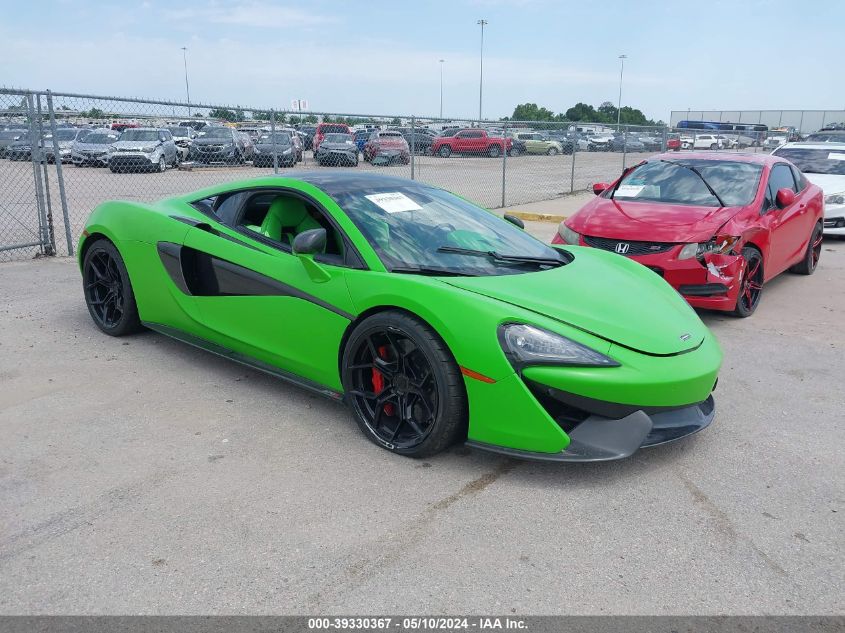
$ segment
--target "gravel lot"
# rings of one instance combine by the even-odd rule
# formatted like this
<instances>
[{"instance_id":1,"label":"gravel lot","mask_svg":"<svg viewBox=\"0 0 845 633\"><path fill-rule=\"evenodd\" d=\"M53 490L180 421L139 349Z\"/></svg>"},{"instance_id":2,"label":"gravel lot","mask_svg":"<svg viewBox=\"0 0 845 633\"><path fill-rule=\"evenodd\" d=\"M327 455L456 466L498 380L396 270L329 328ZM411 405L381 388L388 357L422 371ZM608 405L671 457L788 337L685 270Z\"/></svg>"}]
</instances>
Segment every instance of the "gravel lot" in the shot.
<instances>
[{"instance_id":1,"label":"gravel lot","mask_svg":"<svg viewBox=\"0 0 845 633\"><path fill-rule=\"evenodd\" d=\"M525 463L459 448L423 462L396 457L364 440L344 407L151 332L120 340L101 335L88 319L74 262L64 258L0 264L0 589L0 613L415 613L620 614L839 614L843 613L845 484L842 323L845 312L845 242L825 242L819 271L809 279L786 274L768 285L757 315L745 320L703 313L724 347L725 361L717 393L717 419L708 430L686 441L641 452L624 462L578 465ZM183 175L173 171L163 177L125 176L161 185ZM555 226L532 223L531 230L548 239Z\"/></svg>"}]
</instances>

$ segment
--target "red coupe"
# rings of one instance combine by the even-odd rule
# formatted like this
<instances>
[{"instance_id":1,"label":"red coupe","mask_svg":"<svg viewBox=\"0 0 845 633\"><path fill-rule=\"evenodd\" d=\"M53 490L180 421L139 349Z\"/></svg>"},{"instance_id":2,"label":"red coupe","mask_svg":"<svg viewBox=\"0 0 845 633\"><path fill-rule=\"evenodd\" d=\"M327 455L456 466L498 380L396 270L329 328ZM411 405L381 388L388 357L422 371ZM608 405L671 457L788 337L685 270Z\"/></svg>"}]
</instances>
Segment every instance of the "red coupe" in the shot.
<instances>
[{"instance_id":1,"label":"red coupe","mask_svg":"<svg viewBox=\"0 0 845 633\"><path fill-rule=\"evenodd\" d=\"M813 274L819 260L822 240L823 194L819 187L810 183L794 165L775 155L711 153L659 154L626 170L619 179L610 184L598 183L592 187L597 197L561 224L553 242L595 247L632 258L665 278L693 307L729 311L743 317L751 316L759 303L764 283L787 269L805 275Z\"/></svg>"}]
</instances>

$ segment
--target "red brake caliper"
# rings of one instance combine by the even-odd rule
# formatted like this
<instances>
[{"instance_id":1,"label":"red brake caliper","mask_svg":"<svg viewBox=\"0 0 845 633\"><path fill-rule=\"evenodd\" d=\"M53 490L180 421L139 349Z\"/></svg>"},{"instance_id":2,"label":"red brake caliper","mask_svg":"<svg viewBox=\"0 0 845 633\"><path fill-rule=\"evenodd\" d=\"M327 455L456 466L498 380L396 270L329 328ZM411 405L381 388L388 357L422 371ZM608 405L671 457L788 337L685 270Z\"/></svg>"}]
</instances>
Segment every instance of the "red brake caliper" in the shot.
<instances>
[{"instance_id":1,"label":"red brake caliper","mask_svg":"<svg viewBox=\"0 0 845 633\"><path fill-rule=\"evenodd\" d=\"M384 390L385 382L384 375L373 366L372 373L372 381L374 393L379 394ZM389 416L394 415L394 405L391 403L384 403L384 413ZM377 349L379 358L385 360L386 352L386 346L382 346Z\"/></svg>"}]
</instances>

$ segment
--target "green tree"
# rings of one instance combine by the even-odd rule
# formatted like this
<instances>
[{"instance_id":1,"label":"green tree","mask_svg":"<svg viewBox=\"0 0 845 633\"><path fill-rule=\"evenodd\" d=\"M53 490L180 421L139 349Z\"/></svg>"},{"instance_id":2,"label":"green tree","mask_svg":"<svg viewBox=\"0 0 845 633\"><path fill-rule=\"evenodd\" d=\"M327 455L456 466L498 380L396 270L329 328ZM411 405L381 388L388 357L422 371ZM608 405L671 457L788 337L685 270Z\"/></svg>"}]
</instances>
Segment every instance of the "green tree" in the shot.
<instances>
[{"instance_id":1,"label":"green tree","mask_svg":"<svg viewBox=\"0 0 845 633\"><path fill-rule=\"evenodd\" d=\"M534 103L527 103L517 105L514 110L511 120L520 121L551 121L555 118L553 112L544 107L540 107Z\"/></svg>"},{"instance_id":2,"label":"green tree","mask_svg":"<svg viewBox=\"0 0 845 633\"><path fill-rule=\"evenodd\" d=\"M611 122L615 123L617 119L617 115L618 111L617 107L610 102L605 100L598 108L598 112L602 115L602 122Z\"/></svg>"},{"instance_id":3,"label":"green tree","mask_svg":"<svg viewBox=\"0 0 845 633\"><path fill-rule=\"evenodd\" d=\"M84 117L94 119L101 119L105 118L105 113L100 109L93 107L87 111L82 111L79 113L81 117Z\"/></svg>"},{"instance_id":4,"label":"green tree","mask_svg":"<svg viewBox=\"0 0 845 633\"><path fill-rule=\"evenodd\" d=\"M580 102L567 110L564 115L566 120L571 121L600 122L600 116L593 106Z\"/></svg>"}]
</instances>

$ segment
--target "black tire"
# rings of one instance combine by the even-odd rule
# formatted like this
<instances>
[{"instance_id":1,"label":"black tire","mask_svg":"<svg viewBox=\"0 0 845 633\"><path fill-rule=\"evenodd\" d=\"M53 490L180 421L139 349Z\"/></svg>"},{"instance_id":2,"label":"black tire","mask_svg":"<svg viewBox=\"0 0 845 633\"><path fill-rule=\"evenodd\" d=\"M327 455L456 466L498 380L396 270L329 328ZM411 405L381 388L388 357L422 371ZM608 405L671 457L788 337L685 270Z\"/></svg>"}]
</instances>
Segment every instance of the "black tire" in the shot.
<instances>
[{"instance_id":1,"label":"black tire","mask_svg":"<svg viewBox=\"0 0 845 633\"><path fill-rule=\"evenodd\" d=\"M467 424L467 400L461 372L446 345L430 327L411 315L396 310L374 314L357 325L349 337L342 358L342 379L347 401L362 432L375 444L400 455L419 458L439 453L466 436Z\"/></svg>"},{"instance_id":2,"label":"black tire","mask_svg":"<svg viewBox=\"0 0 845 633\"><path fill-rule=\"evenodd\" d=\"M451 149L448 145L444 145L440 147L438 151L438 155L443 158L447 158L452 154Z\"/></svg>"},{"instance_id":3,"label":"black tire","mask_svg":"<svg viewBox=\"0 0 845 633\"><path fill-rule=\"evenodd\" d=\"M494 144L489 147L487 153L490 158L498 158L501 154L501 148L497 145Z\"/></svg>"},{"instance_id":4,"label":"black tire","mask_svg":"<svg viewBox=\"0 0 845 633\"><path fill-rule=\"evenodd\" d=\"M761 253L755 248L746 246L742 250L742 256L745 261L739 294L733 314L738 317L745 318L751 316L756 310L762 297L764 273Z\"/></svg>"},{"instance_id":5,"label":"black tire","mask_svg":"<svg viewBox=\"0 0 845 633\"><path fill-rule=\"evenodd\" d=\"M712 143L710 146L710 151L715 150L717 149L717 145L716 143Z\"/></svg>"},{"instance_id":6,"label":"black tire","mask_svg":"<svg viewBox=\"0 0 845 633\"><path fill-rule=\"evenodd\" d=\"M117 337L134 333L142 329L130 280L123 259L114 245L106 239L99 239L87 249L83 262L83 289L87 307L96 326L106 334Z\"/></svg>"},{"instance_id":7,"label":"black tire","mask_svg":"<svg viewBox=\"0 0 845 633\"><path fill-rule=\"evenodd\" d=\"M509 155L512 157L516 157L520 156L521 152L518 148L513 148L509 151Z\"/></svg>"},{"instance_id":8,"label":"black tire","mask_svg":"<svg viewBox=\"0 0 845 633\"><path fill-rule=\"evenodd\" d=\"M118 171L118 170L116 166L110 163L109 168L112 173L117 173Z\"/></svg>"},{"instance_id":9,"label":"black tire","mask_svg":"<svg viewBox=\"0 0 845 633\"><path fill-rule=\"evenodd\" d=\"M547 151L547 155L551 156L555 156L559 153L556 147L549 147Z\"/></svg>"},{"instance_id":10,"label":"black tire","mask_svg":"<svg viewBox=\"0 0 845 633\"><path fill-rule=\"evenodd\" d=\"M797 274L808 275L812 275L817 267L821 252L823 236L823 228L821 223L817 223L812 231L805 254L804 259L799 263L790 268L790 272Z\"/></svg>"},{"instance_id":11,"label":"black tire","mask_svg":"<svg viewBox=\"0 0 845 633\"><path fill-rule=\"evenodd\" d=\"M166 171L167 167L167 163L164 155L163 152L158 162L157 169L158 173L163 173Z\"/></svg>"}]
</instances>

